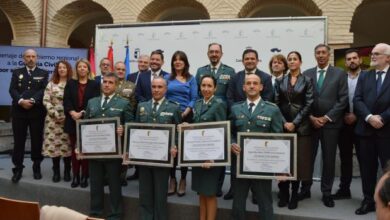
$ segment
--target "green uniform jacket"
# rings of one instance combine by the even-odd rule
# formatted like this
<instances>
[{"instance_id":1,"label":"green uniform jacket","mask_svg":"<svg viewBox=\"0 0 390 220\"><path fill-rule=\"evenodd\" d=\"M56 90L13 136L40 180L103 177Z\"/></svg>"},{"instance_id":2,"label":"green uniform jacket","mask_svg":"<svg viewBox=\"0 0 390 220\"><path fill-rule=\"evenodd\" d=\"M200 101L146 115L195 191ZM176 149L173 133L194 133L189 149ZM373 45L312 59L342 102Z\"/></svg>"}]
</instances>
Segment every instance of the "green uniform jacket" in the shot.
<instances>
[{"instance_id":1,"label":"green uniform jacket","mask_svg":"<svg viewBox=\"0 0 390 220\"><path fill-rule=\"evenodd\" d=\"M203 98L197 100L193 109L193 121L194 123L207 122L211 122L222 121L226 120L226 105L221 99L214 97L208 102L210 103L204 104Z\"/></svg>"},{"instance_id":2,"label":"green uniform jacket","mask_svg":"<svg viewBox=\"0 0 390 220\"><path fill-rule=\"evenodd\" d=\"M202 96L200 92L200 82L201 78L205 75L211 75L217 80L217 89L215 93L215 96L222 99L224 101L226 101L226 95L229 82L235 73L235 70L231 67L221 63L221 64L215 75L212 75L211 71L212 71L210 65L208 65L198 68L196 75L196 81L198 84L199 92L199 96L202 97Z\"/></svg>"},{"instance_id":3,"label":"green uniform jacket","mask_svg":"<svg viewBox=\"0 0 390 220\"><path fill-rule=\"evenodd\" d=\"M107 103L106 107L104 108L101 107L102 96L93 98L88 101L88 104L86 109L85 118L94 118L115 117L120 117L120 123L123 124L127 122L135 121L134 120L134 118L132 106L130 105L128 101L122 98L117 95L114 95L111 100Z\"/></svg>"},{"instance_id":4,"label":"green uniform jacket","mask_svg":"<svg viewBox=\"0 0 390 220\"><path fill-rule=\"evenodd\" d=\"M231 111L229 118L231 120L232 130L232 143L237 143L236 140L237 132L254 132L277 133L283 133L283 117L279 109L275 104L261 99L260 101L252 113L251 115L249 111L249 106L247 105L247 101L237 103L232 106Z\"/></svg>"},{"instance_id":5,"label":"green uniform jacket","mask_svg":"<svg viewBox=\"0 0 390 220\"><path fill-rule=\"evenodd\" d=\"M181 123L181 113L179 104L176 103L168 100L166 97L159 107L156 113L157 114L153 114L152 109L153 109L153 105L152 100L140 103L137 108L136 119L137 122L145 123L168 124L177 124Z\"/></svg>"}]
</instances>

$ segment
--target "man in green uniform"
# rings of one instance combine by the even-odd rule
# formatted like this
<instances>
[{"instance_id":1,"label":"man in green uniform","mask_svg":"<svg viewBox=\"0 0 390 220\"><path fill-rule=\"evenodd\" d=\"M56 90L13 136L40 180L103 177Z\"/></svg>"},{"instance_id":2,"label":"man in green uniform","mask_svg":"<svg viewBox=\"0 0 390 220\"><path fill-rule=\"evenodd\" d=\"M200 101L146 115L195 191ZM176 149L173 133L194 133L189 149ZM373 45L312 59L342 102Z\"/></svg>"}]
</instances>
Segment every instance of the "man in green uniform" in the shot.
<instances>
[{"instance_id":1,"label":"man in green uniform","mask_svg":"<svg viewBox=\"0 0 390 220\"><path fill-rule=\"evenodd\" d=\"M143 166L139 166L139 188L140 210L140 220L153 220L155 219L164 220L168 219L167 208L167 193L170 168ZM140 103L137 108L136 121L142 123L171 124L177 124L181 123L181 113L179 104L168 100L165 96L167 89L166 81L161 77L157 77L152 80L152 99L148 101ZM174 158L177 152L176 147L171 147L171 153Z\"/></svg>"},{"instance_id":2,"label":"man in green uniform","mask_svg":"<svg viewBox=\"0 0 390 220\"><path fill-rule=\"evenodd\" d=\"M120 219L122 214L122 194L121 189L120 174L122 162L122 159L89 159L89 165L91 198L90 205L90 216L102 218L104 209L104 181L107 180L110 191L110 203L111 213L105 218L112 220ZM119 117L122 125L127 122L133 121L134 117L132 108L128 101L118 96L115 92L118 81L118 77L113 73L108 73L104 76L101 89L102 91L102 96L93 98L94 99L89 100L86 110L85 117L90 119L94 118ZM123 135L123 127L119 126L116 132L120 135Z\"/></svg>"},{"instance_id":3,"label":"man in green uniform","mask_svg":"<svg viewBox=\"0 0 390 220\"><path fill-rule=\"evenodd\" d=\"M231 109L230 119L232 126L232 152L239 156L241 149L236 140L237 132L258 132L281 133L283 132L283 124L282 119L283 117L278 107L274 104L270 102L262 100L260 94L263 88L260 77L256 74L246 75L244 83L243 89L247 97L246 101L234 104ZM258 200L260 219L272 220L274 217L272 203L272 180L265 180L251 179L237 178L235 182L234 188L232 214L234 220L245 220L246 200L248 193L250 187Z\"/></svg>"},{"instance_id":4,"label":"man in green uniform","mask_svg":"<svg viewBox=\"0 0 390 220\"><path fill-rule=\"evenodd\" d=\"M126 69L126 65L123 61L119 61L115 63L114 68L115 72L117 75L119 80L116 89L115 93L121 97L129 101L131 106L135 111L137 104L137 102L135 96L135 91L136 87L134 83L130 81L125 80ZM123 164L121 172L121 185L123 186L127 186L127 182L126 178L128 166Z\"/></svg>"},{"instance_id":5,"label":"man in green uniform","mask_svg":"<svg viewBox=\"0 0 390 220\"><path fill-rule=\"evenodd\" d=\"M214 95L226 102L226 97L227 89L229 82L235 73L235 70L231 67L222 63L221 62L221 58L223 54L221 45L217 43L211 43L208 47L207 55L211 63L202 67L198 68L196 75L196 79L199 88L200 80L204 75L210 75L214 77L217 81L217 89Z\"/></svg>"},{"instance_id":6,"label":"man in green uniform","mask_svg":"<svg viewBox=\"0 0 390 220\"><path fill-rule=\"evenodd\" d=\"M196 80L198 84L198 89L200 86L200 82L201 78L205 75L211 75L217 80L217 84L216 91L214 95L219 98L227 104L227 97L226 97L228 85L230 80L233 76L235 74L235 70L231 67L221 63L221 58L223 54L222 49L222 45L215 43L211 43L208 47L207 55L211 63L202 67L198 68L196 75ZM217 196L218 197L222 196L222 187L224 180L226 167L223 167L219 176ZM201 93L199 89L199 96L202 97Z\"/></svg>"}]
</instances>

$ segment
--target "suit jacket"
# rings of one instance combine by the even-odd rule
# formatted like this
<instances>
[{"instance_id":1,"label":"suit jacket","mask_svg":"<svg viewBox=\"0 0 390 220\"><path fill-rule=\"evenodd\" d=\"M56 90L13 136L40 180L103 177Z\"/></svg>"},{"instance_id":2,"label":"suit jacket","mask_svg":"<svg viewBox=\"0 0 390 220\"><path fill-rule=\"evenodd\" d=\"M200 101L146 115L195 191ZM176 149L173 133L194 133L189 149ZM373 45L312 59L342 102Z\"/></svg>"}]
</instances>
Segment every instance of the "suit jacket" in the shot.
<instances>
[{"instance_id":1,"label":"suit jacket","mask_svg":"<svg viewBox=\"0 0 390 220\"><path fill-rule=\"evenodd\" d=\"M283 117L279 109L276 104L267 101L261 100L251 114L249 111L249 107L246 101L241 102L236 104L232 106L229 118L231 120L232 132L232 143L237 143L236 138L238 132L255 132L278 133L283 133L283 123L282 119Z\"/></svg>"},{"instance_id":2,"label":"suit jacket","mask_svg":"<svg viewBox=\"0 0 390 220\"><path fill-rule=\"evenodd\" d=\"M229 83L235 74L235 70L231 67L227 65L221 63L221 64L217 71L213 76L217 81L217 86L216 91L214 95L224 101L226 101L226 96ZM212 75L211 73L211 69L210 64L209 64L202 67L198 68L196 75L196 81L198 84L199 92L199 96L202 97L200 90L200 82L201 78L205 75Z\"/></svg>"},{"instance_id":3,"label":"suit jacket","mask_svg":"<svg viewBox=\"0 0 390 220\"><path fill-rule=\"evenodd\" d=\"M214 97L206 104L204 104L204 102L203 98L197 100L193 109L193 121L194 123L205 122L210 122L221 121L226 120L227 117L226 112L227 112L226 108L226 104L220 99L216 97Z\"/></svg>"},{"instance_id":4,"label":"suit jacket","mask_svg":"<svg viewBox=\"0 0 390 220\"><path fill-rule=\"evenodd\" d=\"M129 101L115 94L103 109L101 106L103 96L101 95L102 96L91 98L88 102L88 104L86 108L86 112L84 116L86 118L96 118L115 117L119 117L122 125L128 122L134 121L134 118L132 106L129 103Z\"/></svg>"},{"instance_id":5,"label":"suit jacket","mask_svg":"<svg viewBox=\"0 0 390 220\"><path fill-rule=\"evenodd\" d=\"M140 74L138 78L138 81L136 87L136 98L138 102L144 102L149 100L152 99L151 86L151 72L150 70L148 71ZM162 70L161 69L160 76L164 78L170 74L166 72Z\"/></svg>"},{"instance_id":6,"label":"suit jacket","mask_svg":"<svg viewBox=\"0 0 390 220\"><path fill-rule=\"evenodd\" d=\"M30 75L27 71L27 67L23 67L12 71L12 75L9 90L9 92L12 98L12 117L24 118L28 118L45 117L46 112L42 102L43 100L44 91L48 82L48 71L44 70L37 67L35 69ZM21 99L34 99L35 103L32 108L27 110L21 107L17 102Z\"/></svg>"},{"instance_id":7,"label":"suit jacket","mask_svg":"<svg viewBox=\"0 0 390 220\"><path fill-rule=\"evenodd\" d=\"M99 87L102 83L102 75L99 75L94 78L94 80L98 83Z\"/></svg>"},{"instance_id":8,"label":"suit jacket","mask_svg":"<svg viewBox=\"0 0 390 220\"><path fill-rule=\"evenodd\" d=\"M312 115L316 117L320 117L326 115L332 120L324 125L324 128L341 128L343 123L343 116L345 108L348 102L348 93L347 74L341 69L333 66L329 66L328 68L320 91L318 91L317 84L317 67L315 67L307 70L302 74L308 77L313 81L314 95L314 101L312 107Z\"/></svg>"},{"instance_id":9,"label":"suit jacket","mask_svg":"<svg viewBox=\"0 0 390 220\"><path fill-rule=\"evenodd\" d=\"M295 84L291 91L289 91L290 77L290 73L282 77L275 80L275 104L278 105L281 111L286 122L291 122L295 125L298 135L311 135L311 126L309 116L311 112L311 107L313 103L313 87L312 80L308 77L301 74L299 75Z\"/></svg>"},{"instance_id":10,"label":"suit jacket","mask_svg":"<svg viewBox=\"0 0 390 220\"><path fill-rule=\"evenodd\" d=\"M358 118L355 130L356 133L361 136L369 136L376 135L383 138L389 138L390 130L390 69L389 69L383 82L379 94L377 94L376 89L376 74L375 70L363 73L359 77L354 98L354 111ZM381 129L377 129L373 128L370 124L365 121L365 119L369 114L380 115L384 124L384 125Z\"/></svg>"},{"instance_id":11,"label":"suit jacket","mask_svg":"<svg viewBox=\"0 0 390 220\"><path fill-rule=\"evenodd\" d=\"M78 84L79 86L78 80L71 79L67 83L65 87L64 94L64 101L65 121L64 131L69 134L74 134L76 131L76 124L75 122L70 115L69 112L73 110L78 112L86 109L88 101L88 100L92 98L100 95L100 88L98 83L94 80L88 80L85 90L84 95L84 101L82 109L78 109Z\"/></svg>"},{"instance_id":12,"label":"suit jacket","mask_svg":"<svg viewBox=\"0 0 390 220\"><path fill-rule=\"evenodd\" d=\"M239 102L246 100L246 96L244 90L243 92L243 88L245 77L245 71L241 71L232 77L232 78L229 83L227 94L228 105L229 107L233 106L234 103ZM261 92L261 96L263 100L268 101L272 101L273 99L273 90L272 86L271 77L270 75L258 69L257 68L255 74L257 74L261 79L263 86L263 91Z\"/></svg>"},{"instance_id":13,"label":"suit jacket","mask_svg":"<svg viewBox=\"0 0 390 220\"><path fill-rule=\"evenodd\" d=\"M128 75L126 80L129 81L134 82L132 83L136 84L137 78L140 73L138 70L137 72L131 73Z\"/></svg>"}]
</instances>

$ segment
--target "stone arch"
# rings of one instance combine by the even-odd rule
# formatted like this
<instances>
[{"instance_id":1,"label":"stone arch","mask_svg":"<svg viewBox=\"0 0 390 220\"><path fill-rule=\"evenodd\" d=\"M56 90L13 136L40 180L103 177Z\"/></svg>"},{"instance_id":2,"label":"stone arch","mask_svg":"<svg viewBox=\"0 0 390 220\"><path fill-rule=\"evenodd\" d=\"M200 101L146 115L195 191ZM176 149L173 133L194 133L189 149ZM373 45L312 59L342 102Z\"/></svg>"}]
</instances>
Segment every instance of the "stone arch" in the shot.
<instances>
[{"instance_id":1,"label":"stone arch","mask_svg":"<svg viewBox=\"0 0 390 220\"><path fill-rule=\"evenodd\" d=\"M152 21L158 21L181 20L187 20L206 19L210 19L210 16L207 10L202 3L194 0L170 0L164 1L158 0L154 0L147 5L140 13L137 20L141 22Z\"/></svg>"},{"instance_id":2,"label":"stone arch","mask_svg":"<svg viewBox=\"0 0 390 220\"><path fill-rule=\"evenodd\" d=\"M11 24L9 19L5 13L0 9L0 26L2 27L1 30L2 34L0 36L0 45L11 45L11 44L13 37L13 32Z\"/></svg>"},{"instance_id":3,"label":"stone arch","mask_svg":"<svg viewBox=\"0 0 390 220\"><path fill-rule=\"evenodd\" d=\"M0 3L0 10L3 12L9 23L10 32L12 33L11 40L10 44L15 45L25 45L27 41L29 46L38 46L40 40L39 35L40 37L40 30L39 23L33 13L31 9L21 0L2 0ZM1 29L5 28L3 25Z\"/></svg>"},{"instance_id":4,"label":"stone arch","mask_svg":"<svg viewBox=\"0 0 390 220\"><path fill-rule=\"evenodd\" d=\"M316 3L311 0L310 1L304 0L249 0L241 9L238 15L239 18L252 17L274 17L297 16L318 16L322 15L322 11L321 11Z\"/></svg>"},{"instance_id":5,"label":"stone arch","mask_svg":"<svg viewBox=\"0 0 390 220\"><path fill-rule=\"evenodd\" d=\"M101 5L92 1L74 1L67 4L60 8L48 23L47 28L47 47L70 47L87 48L95 34L95 24L102 24L113 23L112 15Z\"/></svg>"},{"instance_id":6,"label":"stone arch","mask_svg":"<svg viewBox=\"0 0 390 220\"><path fill-rule=\"evenodd\" d=\"M352 46L354 47L365 46L373 45L380 42L390 43L390 32L385 30L388 28L388 22L390 19L390 15L388 11L390 7L390 2L387 0L363 0L361 4L357 7L352 18L352 20L350 28L350 32L352 32L354 38Z\"/></svg>"}]
</instances>

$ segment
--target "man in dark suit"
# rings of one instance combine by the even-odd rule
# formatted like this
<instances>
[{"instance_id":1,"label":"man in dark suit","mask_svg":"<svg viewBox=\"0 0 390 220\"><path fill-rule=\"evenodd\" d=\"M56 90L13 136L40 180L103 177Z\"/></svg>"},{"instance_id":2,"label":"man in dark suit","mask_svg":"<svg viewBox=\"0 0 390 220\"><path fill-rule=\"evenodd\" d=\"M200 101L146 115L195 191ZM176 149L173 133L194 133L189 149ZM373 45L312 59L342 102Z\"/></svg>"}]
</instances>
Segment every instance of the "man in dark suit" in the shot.
<instances>
[{"instance_id":1,"label":"man in dark suit","mask_svg":"<svg viewBox=\"0 0 390 220\"><path fill-rule=\"evenodd\" d=\"M91 216L102 218L104 209L104 182L107 181L109 186L110 194L110 206L111 212L108 219L121 219L122 209L122 199L120 175L121 171L122 159L118 158L116 159L89 159L89 166L91 198L90 212ZM106 73L101 87L102 95L89 100L88 103L85 114L85 118L91 119L111 117L119 117L121 125L119 125L116 131L121 137L123 134L123 125L134 120L133 110L128 100L122 98L115 93L119 79L115 73Z\"/></svg>"},{"instance_id":2,"label":"man in dark suit","mask_svg":"<svg viewBox=\"0 0 390 220\"><path fill-rule=\"evenodd\" d=\"M111 70L111 61L106 57L105 57L101 59L99 67L101 72L100 71L100 75L96 76L95 79L99 86L102 84L104 75L107 73L109 73Z\"/></svg>"},{"instance_id":3,"label":"man in dark suit","mask_svg":"<svg viewBox=\"0 0 390 220\"><path fill-rule=\"evenodd\" d=\"M12 98L12 111L11 111L14 142L12 161L14 165L12 181L16 183L21 179L24 166L23 164L25 148L25 144L27 135L27 129L29 128L31 143L31 158L33 162L33 173L34 179L42 179L40 164L43 159L41 152L42 148L43 136L44 120L46 112L42 102L44 91L48 81L48 72L37 67L37 54L35 50L31 49L27 49L24 53L23 56L25 67L14 70L12 76L10 84L9 92Z\"/></svg>"},{"instance_id":4,"label":"man in dark suit","mask_svg":"<svg viewBox=\"0 0 390 220\"><path fill-rule=\"evenodd\" d=\"M261 95L262 99L266 101L272 101L273 97L273 91L271 79L270 75L256 68L259 62L258 54L256 50L252 49L246 49L243 53L242 58L242 62L245 69L239 72L233 76L229 83L227 94L228 106L231 107L234 103L246 100L246 96L243 90L244 81L246 76L252 74L256 74L261 78L264 88Z\"/></svg>"},{"instance_id":5,"label":"man in dark suit","mask_svg":"<svg viewBox=\"0 0 390 220\"><path fill-rule=\"evenodd\" d=\"M361 74L358 80L354 100L354 108L358 119L356 124L355 131L359 139L359 149L362 184L364 199L361 204L361 207L356 210L356 215L362 215L375 210L375 204L373 196L377 177L378 157L383 169L386 163L390 158L390 88L390 44L379 43L373 48L371 56L371 66L374 68L368 72Z\"/></svg>"},{"instance_id":6,"label":"man in dark suit","mask_svg":"<svg viewBox=\"0 0 390 220\"><path fill-rule=\"evenodd\" d=\"M359 75L363 72L360 67L362 60L357 49L350 49L345 52L345 65L348 70L348 104L344 112L343 119L343 126L340 132L338 143L340 162L340 172L341 170L339 189L335 194L331 194L334 200L346 199L350 199L351 197L350 185L352 180L353 162L353 148L354 145L359 159L357 140L354 130L356 123L357 119L353 109L353 99Z\"/></svg>"},{"instance_id":7,"label":"man in dark suit","mask_svg":"<svg viewBox=\"0 0 390 220\"><path fill-rule=\"evenodd\" d=\"M229 109L234 103L240 102L246 100L246 95L243 90L244 82L246 77L251 74L255 74L259 76L261 80L263 87L261 94L261 98L265 101L273 101L273 91L271 79L270 75L256 68L259 62L258 55L257 51L252 49L246 49L243 53L242 58L242 62L245 69L239 72L232 77L229 83L227 91L227 101ZM234 182L236 178L235 174L236 164L236 159L235 155L232 155L231 178L231 185L228 193L224 197L225 201L233 198L234 186L233 188ZM253 202L256 203L256 199L252 198Z\"/></svg>"},{"instance_id":8,"label":"man in dark suit","mask_svg":"<svg viewBox=\"0 0 390 220\"><path fill-rule=\"evenodd\" d=\"M149 62L150 60L148 55L140 55L138 59L138 71L130 74L129 75L126 80L133 82L136 86L137 85L139 77L139 74L143 73L147 71L148 71L149 67Z\"/></svg>"},{"instance_id":9,"label":"man in dark suit","mask_svg":"<svg viewBox=\"0 0 390 220\"><path fill-rule=\"evenodd\" d=\"M348 94L347 75L343 70L329 65L330 51L330 47L324 44L320 44L315 47L315 56L317 63L316 67L306 70L303 74L311 78L314 86L314 101L312 107L312 115L310 115L310 119L313 126L313 165L316 157L319 144L321 142L322 157L323 165L321 180L321 190L323 195L322 200L325 206L330 207L334 207L334 201L331 196L331 192L334 179L335 169L335 161L338 136L343 123L343 114L348 101ZM301 191L298 196L300 200L306 198L310 198L310 188L313 181L303 181Z\"/></svg>"},{"instance_id":10,"label":"man in dark suit","mask_svg":"<svg viewBox=\"0 0 390 220\"><path fill-rule=\"evenodd\" d=\"M164 58L163 51L161 50L156 50L151 53L150 60L150 71L148 71L142 74L140 74L138 80L136 88L136 98L138 102L144 102L149 100L152 98L151 87L151 83L152 79L159 76L165 78L165 77L170 74L166 72L161 69L161 68L164 63Z\"/></svg>"}]
</instances>

